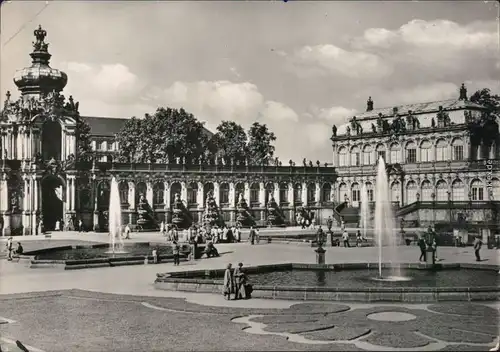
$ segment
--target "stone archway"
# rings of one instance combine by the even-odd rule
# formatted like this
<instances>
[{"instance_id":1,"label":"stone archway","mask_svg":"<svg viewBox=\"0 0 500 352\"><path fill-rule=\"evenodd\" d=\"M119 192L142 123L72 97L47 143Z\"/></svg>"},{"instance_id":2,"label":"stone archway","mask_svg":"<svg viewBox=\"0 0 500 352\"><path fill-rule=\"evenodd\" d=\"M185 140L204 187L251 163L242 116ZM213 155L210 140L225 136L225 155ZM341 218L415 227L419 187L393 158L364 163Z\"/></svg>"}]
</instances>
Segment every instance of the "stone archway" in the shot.
<instances>
[{"instance_id":1,"label":"stone archway","mask_svg":"<svg viewBox=\"0 0 500 352\"><path fill-rule=\"evenodd\" d=\"M42 212L44 227L47 230L54 230L55 228L56 221L60 221L64 219L64 201L65 188L64 181L59 177L51 175L44 178L41 183L42 193Z\"/></svg>"}]
</instances>

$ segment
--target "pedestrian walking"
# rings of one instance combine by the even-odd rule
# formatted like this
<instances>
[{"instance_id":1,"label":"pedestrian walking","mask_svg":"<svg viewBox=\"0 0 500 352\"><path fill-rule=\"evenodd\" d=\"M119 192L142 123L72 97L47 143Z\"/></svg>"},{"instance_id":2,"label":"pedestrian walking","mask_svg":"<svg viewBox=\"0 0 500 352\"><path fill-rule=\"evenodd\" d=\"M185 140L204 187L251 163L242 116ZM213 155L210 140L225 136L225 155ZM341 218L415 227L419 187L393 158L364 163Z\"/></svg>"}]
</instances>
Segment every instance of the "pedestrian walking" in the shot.
<instances>
[{"instance_id":1,"label":"pedestrian walking","mask_svg":"<svg viewBox=\"0 0 500 352\"><path fill-rule=\"evenodd\" d=\"M173 255L174 265L179 265L180 263L180 247L178 243L174 239L172 248L173 252Z\"/></svg>"},{"instance_id":2,"label":"pedestrian walking","mask_svg":"<svg viewBox=\"0 0 500 352\"><path fill-rule=\"evenodd\" d=\"M347 231L348 230L344 230L342 238L343 238L344 247L346 247L350 248L349 239L349 235Z\"/></svg>"},{"instance_id":3,"label":"pedestrian walking","mask_svg":"<svg viewBox=\"0 0 500 352\"><path fill-rule=\"evenodd\" d=\"M7 249L8 253L8 261L12 261L12 257L13 243L12 237L9 237L6 244Z\"/></svg>"},{"instance_id":4,"label":"pedestrian walking","mask_svg":"<svg viewBox=\"0 0 500 352\"><path fill-rule=\"evenodd\" d=\"M232 271L232 265L233 264L229 263L226 268L224 276L224 288L223 293L226 299L229 300L231 299L231 294L234 293L234 285L235 287L234 279Z\"/></svg>"},{"instance_id":5,"label":"pedestrian walking","mask_svg":"<svg viewBox=\"0 0 500 352\"><path fill-rule=\"evenodd\" d=\"M419 261L422 262L426 262L426 249L427 247L423 236L421 234L418 241L418 245L420 249L420 254Z\"/></svg>"},{"instance_id":6,"label":"pedestrian walking","mask_svg":"<svg viewBox=\"0 0 500 352\"><path fill-rule=\"evenodd\" d=\"M480 250L482 246L483 242L482 244L481 236L477 236L475 239L473 244L474 248L474 252L476 257L476 261L481 261L480 254Z\"/></svg>"}]
</instances>

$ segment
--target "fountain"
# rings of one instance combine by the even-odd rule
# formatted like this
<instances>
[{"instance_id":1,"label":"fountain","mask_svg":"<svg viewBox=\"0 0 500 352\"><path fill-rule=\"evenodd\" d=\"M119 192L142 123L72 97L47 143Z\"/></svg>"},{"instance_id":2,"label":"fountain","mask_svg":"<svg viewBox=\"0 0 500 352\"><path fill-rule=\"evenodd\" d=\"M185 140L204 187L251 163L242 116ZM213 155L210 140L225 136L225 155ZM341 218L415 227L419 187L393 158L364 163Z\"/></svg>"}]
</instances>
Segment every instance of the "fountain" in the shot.
<instances>
[{"instance_id":1,"label":"fountain","mask_svg":"<svg viewBox=\"0 0 500 352\"><path fill-rule=\"evenodd\" d=\"M109 226L108 224L110 240L109 245L109 249L108 253L127 253L123 249L124 245L121 233L121 203L118 182L114 176L111 181L110 197L109 208Z\"/></svg>"},{"instance_id":2,"label":"fountain","mask_svg":"<svg viewBox=\"0 0 500 352\"><path fill-rule=\"evenodd\" d=\"M363 181L363 184L361 190L360 198L361 202L360 217L360 223L361 225L363 238L366 238L366 233L369 225L370 219L370 211L369 206L368 191L365 183Z\"/></svg>"},{"instance_id":3,"label":"fountain","mask_svg":"<svg viewBox=\"0 0 500 352\"><path fill-rule=\"evenodd\" d=\"M394 281L406 281L410 279L402 276L399 262L397 260L398 247L395 224L395 220L392 207L387 173L384 160L381 156L379 159L378 168L376 179L376 194L374 228L376 237L378 244L378 269L379 277L375 280ZM390 267L390 276L382 276L382 257L389 259Z\"/></svg>"}]
</instances>

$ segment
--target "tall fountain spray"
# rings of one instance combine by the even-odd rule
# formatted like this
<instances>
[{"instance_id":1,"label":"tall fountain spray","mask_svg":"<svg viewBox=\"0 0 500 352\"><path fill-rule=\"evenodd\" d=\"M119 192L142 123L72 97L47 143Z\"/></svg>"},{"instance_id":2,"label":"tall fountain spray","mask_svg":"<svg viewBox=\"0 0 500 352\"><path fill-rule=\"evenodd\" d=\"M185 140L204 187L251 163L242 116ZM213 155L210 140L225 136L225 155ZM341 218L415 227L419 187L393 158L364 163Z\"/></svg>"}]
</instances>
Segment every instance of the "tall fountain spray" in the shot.
<instances>
[{"instance_id":1,"label":"tall fountain spray","mask_svg":"<svg viewBox=\"0 0 500 352\"><path fill-rule=\"evenodd\" d=\"M360 219L363 237L363 238L367 238L366 233L369 226L370 218L369 201L367 188L365 183L363 181L363 184L361 190L360 198L361 204L360 215Z\"/></svg>"},{"instance_id":2,"label":"tall fountain spray","mask_svg":"<svg viewBox=\"0 0 500 352\"><path fill-rule=\"evenodd\" d=\"M375 215L374 224L375 222L375 236L378 242L378 257L379 277L382 278L382 257L390 263L391 272L390 276L384 279L393 280L402 279L400 266L397 260L397 239L396 234L395 221L392 207L387 174L384 160L381 156L379 159L376 183L376 192Z\"/></svg>"},{"instance_id":3,"label":"tall fountain spray","mask_svg":"<svg viewBox=\"0 0 500 352\"><path fill-rule=\"evenodd\" d=\"M111 181L110 197L109 208L109 237L110 235L109 244L109 251L113 253L117 253L123 250L124 245L121 233L121 205L119 189L118 182L114 176Z\"/></svg>"}]
</instances>

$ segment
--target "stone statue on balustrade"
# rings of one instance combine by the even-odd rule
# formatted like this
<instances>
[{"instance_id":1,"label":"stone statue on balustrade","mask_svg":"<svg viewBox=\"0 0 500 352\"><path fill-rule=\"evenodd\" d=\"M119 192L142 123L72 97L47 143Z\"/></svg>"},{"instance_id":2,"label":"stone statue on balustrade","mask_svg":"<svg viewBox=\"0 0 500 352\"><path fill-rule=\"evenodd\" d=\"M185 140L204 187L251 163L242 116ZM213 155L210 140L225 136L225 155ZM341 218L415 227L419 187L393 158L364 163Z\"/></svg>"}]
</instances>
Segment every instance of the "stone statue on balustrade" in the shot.
<instances>
[{"instance_id":1,"label":"stone statue on balustrade","mask_svg":"<svg viewBox=\"0 0 500 352\"><path fill-rule=\"evenodd\" d=\"M245 227L255 226L255 221L253 217L250 213L249 208L245 199L244 198L242 193L240 193L237 208L238 215L237 216L237 222L240 226Z\"/></svg>"}]
</instances>

